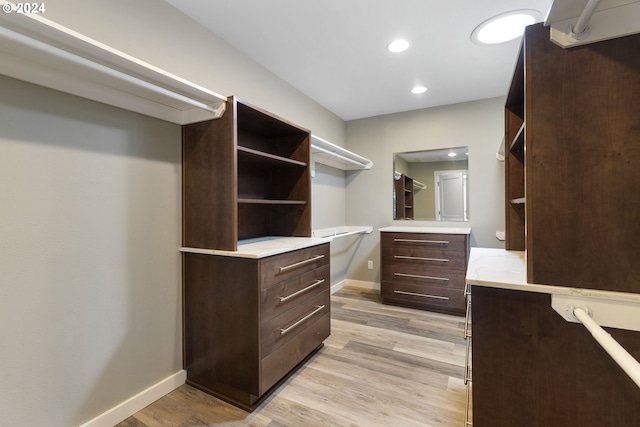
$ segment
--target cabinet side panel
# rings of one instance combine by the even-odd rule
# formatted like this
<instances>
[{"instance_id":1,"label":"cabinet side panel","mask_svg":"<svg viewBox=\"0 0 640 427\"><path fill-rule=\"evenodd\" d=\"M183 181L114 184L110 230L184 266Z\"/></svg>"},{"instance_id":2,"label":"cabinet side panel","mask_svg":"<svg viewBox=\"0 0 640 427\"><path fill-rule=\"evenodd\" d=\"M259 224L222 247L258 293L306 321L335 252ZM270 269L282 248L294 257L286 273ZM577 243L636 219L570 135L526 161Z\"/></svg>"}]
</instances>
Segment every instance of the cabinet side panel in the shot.
<instances>
[{"instance_id":1,"label":"cabinet side panel","mask_svg":"<svg viewBox=\"0 0 640 427\"><path fill-rule=\"evenodd\" d=\"M259 392L259 284L258 260L194 254L184 254L185 346L187 376L189 380L207 389L224 394L229 389L258 396Z\"/></svg>"},{"instance_id":2,"label":"cabinet side panel","mask_svg":"<svg viewBox=\"0 0 640 427\"><path fill-rule=\"evenodd\" d=\"M233 102L229 101L224 116L218 119L183 126L183 245L189 247L237 250L237 214L236 161Z\"/></svg>"},{"instance_id":3,"label":"cabinet side panel","mask_svg":"<svg viewBox=\"0 0 640 427\"><path fill-rule=\"evenodd\" d=\"M550 295L473 286L472 291L473 398L473 426L478 427L526 427L579 425L586 427L618 426L635 425L640 417L640 394L637 387L595 341L583 325L567 322L550 307ZM613 329L607 331L636 358L640 358L640 333Z\"/></svg>"},{"instance_id":4,"label":"cabinet side panel","mask_svg":"<svg viewBox=\"0 0 640 427\"><path fill-rule=\"evenodd\" d=\"M529 282L628 292L640 292L640 270L636 267L640 255L640 130L639 119L640 115L640 35L629 36L570 49L563 49L549 42L549 29L539 26L526 32L527 69L526 86L526 122L527 252Z\"/></svg>"}]
</instances>

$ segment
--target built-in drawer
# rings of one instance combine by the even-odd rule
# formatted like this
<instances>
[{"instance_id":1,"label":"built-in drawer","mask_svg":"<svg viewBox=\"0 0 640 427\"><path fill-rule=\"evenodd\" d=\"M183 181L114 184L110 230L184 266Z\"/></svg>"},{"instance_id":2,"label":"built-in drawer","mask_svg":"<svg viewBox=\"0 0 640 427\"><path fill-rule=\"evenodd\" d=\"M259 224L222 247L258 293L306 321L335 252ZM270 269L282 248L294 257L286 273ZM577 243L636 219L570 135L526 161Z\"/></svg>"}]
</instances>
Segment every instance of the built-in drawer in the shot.
<instances>
[{"instance_id":1,"label":"built-in drawer","mask_svg":"<svg viewBox=\"0 0 640 427\"><path fill-rule=\"evenodd\" d=\"M426 268L430 268L458 270L466 270L467 256L467 252L452 251L448 251L437 249L430 249L419 247L388 247L382 246L382 256L383 262L390 266L395 265L397 269L400 266L422 266Z\"/></svg>"},{"instance_id":2,"label":"built-in drawer","mask_svg":"<svg viewBox=\"0 0 640 427\"><path fill-rule=\"evenodd\" d=\"M319 347L322 343L330 334L330 313L327 312L317 317L314 317L314 321L300 331L296 338L287 342L274 351L262 358L260 364L261 377L260 382L260 394L265 393L308 356L314 350Z\"/></svg>"},{"instance_id":3,"label":"built-in drawer","mask_svg":"<svg viewBox=\"0 0 640 427\"><path fill-rule=\"evenodd\" d=\"M309 271L291 279L278 283L262 290L261 293L261 318L263 322L281 314L308 299L313 297L318 294L329 289L330 285L330 267L328 264L319 268Z\"/></svg>"},{"instance_id":4,"label":"built-in drawer","mask_svg":"<svg viewBox=\"0 0 640 427\"><path fill-rule=\"evenodd\" d=\"M446 287L430 286L406 283L387 283L383 281L381 287L381 293L382 297L385 302L400 303L404 303L416 306L425 306L464 313L465 303L465 297L462 289L454 289Z\"/></svg>"},{"instance_id":5,"label":"built-in drawer","mask_svg":"<svg viewBox=\"0 0 640 427\"><path fill-rule=\"evenodd\" d=\"M447 234L415 233L400 233L385 232L381 233L381 247L413 248L417 247L421 248L436 249L442 251L458 251L467 252L467 235Z\"/></svg>"},{"instance_id":6,"label":"built-in drawer","mask_svg":"<svg viewBox=\"0 0 640 427\"><path fill-rule=\"evenodd\" d=\"M330 312L330 292L328 288L312 298L306 298L294 307L271 319L262 322L261 341L261 348L263 357L267 355L290 340L295 339L302 331L319 318Z\"/></svg>"},{"instance_id":7,"label":"built-in drawer","mask_svg":"<svg viewBox=\"0 0 640 427\"><path fill-rule=\"evenodd\" d=\"M437 286L460 290L464 290L465 282L465 270L441 269L431 268L421 264L394 263L382 269L382 280L386 282L405 283L418 285Z\"/></svg>"},{"instance_id":8,"label":"built-in drawer","mask_svg":"<svg viewBox=\"0 0 640 427\"><path fill-rule=\"evenodd\" d=\"M320 245L296 250L262 259L260 265L261 287L263 289L283 281L296 277L314 269L329 264L330 254L329 242Z\"/></svg>"}]
</instances>

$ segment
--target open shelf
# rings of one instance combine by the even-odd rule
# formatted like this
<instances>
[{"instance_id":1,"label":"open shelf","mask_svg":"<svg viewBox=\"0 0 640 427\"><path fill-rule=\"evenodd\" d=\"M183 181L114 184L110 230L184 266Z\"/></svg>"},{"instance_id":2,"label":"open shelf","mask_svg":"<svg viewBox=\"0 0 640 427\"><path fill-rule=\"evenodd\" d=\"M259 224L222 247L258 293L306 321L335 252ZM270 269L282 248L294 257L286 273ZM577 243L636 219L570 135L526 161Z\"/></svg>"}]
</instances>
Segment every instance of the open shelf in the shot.
<instances>
[{"instance_id":1,"label":"open shelf","mask_svg":"<svg viewBox=\"0 0 640 427\"><path fill-rule=\"evenodd\" d=\"M306 167L308 163L272 154L246 147L238 146L237 149L239 155L245 155L249 158L253 157L255 160L262 161L266 163L279 164L285 164L295 166Z\"/></svg>"},{"instance_id":2,"label":"open shelf","mask_svg":"<svg viewBox=\"0 0 640 427\"><path fill-rule=\"evenodd\" d=\"M343 170L363 170L370 169L373 164L370 160L329 142L312 134L311 137L312 171L312 177L315 173L315 164L319 163Z\"/></svg>"},{"instance_id":3,"label":"open shelf","mask_svg":"<svg viewBox=\"0 0 640 427\"><path fill-rule=\"evenodd\" d=\"M239 198L238 201L239 204L254 204L277 205L306 205L308 201L296 200L287 200L265 199L241 198Z\"/></svg>"}]
</instances>

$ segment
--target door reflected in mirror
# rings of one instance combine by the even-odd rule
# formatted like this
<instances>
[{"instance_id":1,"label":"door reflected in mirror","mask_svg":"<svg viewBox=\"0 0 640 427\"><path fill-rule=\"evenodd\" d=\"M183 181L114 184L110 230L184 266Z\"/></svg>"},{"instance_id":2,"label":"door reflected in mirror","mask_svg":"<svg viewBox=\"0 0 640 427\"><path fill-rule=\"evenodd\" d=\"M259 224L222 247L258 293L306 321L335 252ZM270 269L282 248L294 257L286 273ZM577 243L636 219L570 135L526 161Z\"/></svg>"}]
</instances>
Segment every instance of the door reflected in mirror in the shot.
<instances>
[{"instance_id":1,"label":"door reflected in mirror","mask_svg":"<svg viewBox=\"0 0 640 427\"><path fill-rule=\"evenodd\" d=\"M398 153L394 153L393 158L394 175L393 180L393 211L395 220L469 221L469 201L468 146L443 149Z\"/></svg>"}]
</instances>

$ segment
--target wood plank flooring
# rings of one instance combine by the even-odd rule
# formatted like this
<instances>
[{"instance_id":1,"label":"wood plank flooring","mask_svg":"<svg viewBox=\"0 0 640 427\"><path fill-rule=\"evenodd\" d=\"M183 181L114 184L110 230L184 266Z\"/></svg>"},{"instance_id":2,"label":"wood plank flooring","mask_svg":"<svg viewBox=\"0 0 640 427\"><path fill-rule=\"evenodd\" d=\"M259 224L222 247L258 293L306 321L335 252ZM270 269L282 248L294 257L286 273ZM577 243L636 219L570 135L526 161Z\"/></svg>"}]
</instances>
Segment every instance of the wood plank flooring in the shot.
<instances>
[{"instance_id":1,"label":"wood plank flooring","mask_svg":"<svg viewBox=\"0 0 640 427\"><path fill-rule=\"evenodd\" d=\"M286 427L327 426L371 427L378 426L464 427L465 387L463 383L465 343L463 336L464 318L381 304L379 292L345 287L332 296L332 332L323 349L251 414L245 412L189 386L183 385L116 426L121 427L189 427L222 426Z\"/></svg>"}]
</instances>

